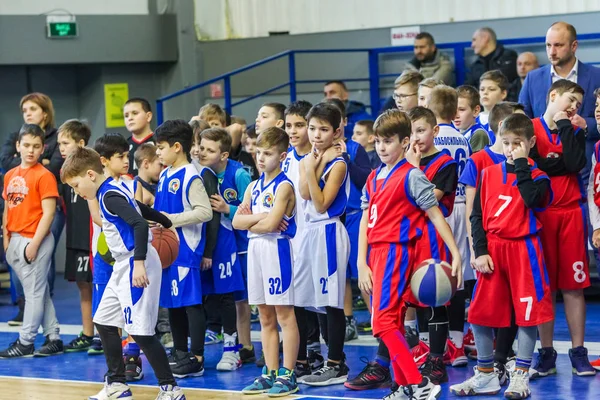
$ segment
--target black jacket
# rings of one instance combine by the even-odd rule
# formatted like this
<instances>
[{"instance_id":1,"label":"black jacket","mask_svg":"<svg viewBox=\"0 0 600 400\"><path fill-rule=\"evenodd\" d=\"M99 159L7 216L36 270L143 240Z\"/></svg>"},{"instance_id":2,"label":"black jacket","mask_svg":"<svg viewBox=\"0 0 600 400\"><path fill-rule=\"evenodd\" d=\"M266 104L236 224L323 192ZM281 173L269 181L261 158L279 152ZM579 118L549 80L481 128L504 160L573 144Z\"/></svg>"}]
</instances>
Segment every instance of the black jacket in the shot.
<instances>
[{"instance_id":1,"label":"black jacket","mask_svg":"<svg viewBox=\"0 0 600 400\"><path fill-rule=\"evenodd\" d=\"M45 133L44 150L39 161L46 159L50 161L50 163L44 167L54 174L58 183L60 178L60 172L63 162L59 149L57 138L58 134L56 128L47 128ZM16 149L16 145L19 135L18 131L9 135L9 136L2 146L0 153L0 164L4 173L21 164L21 159L19 154Z\"/></svg>"},{"instance_id":2,"label":"black jacket","mask_svg":"<svg viewBox=\"0 0 600 400\"><path fill-rule=\"evenodd\" d=\"M479 56L472 64L465 83L473 86L479 89L479 82L480 78L485 72L498 69L507 77L509 84L516 80L514 79L519 79L517 74L516 63L518 55L514 50L504 48L502 44L497 44L497 46L488 62L484 57Z\"/></svg>"}]
</instances>

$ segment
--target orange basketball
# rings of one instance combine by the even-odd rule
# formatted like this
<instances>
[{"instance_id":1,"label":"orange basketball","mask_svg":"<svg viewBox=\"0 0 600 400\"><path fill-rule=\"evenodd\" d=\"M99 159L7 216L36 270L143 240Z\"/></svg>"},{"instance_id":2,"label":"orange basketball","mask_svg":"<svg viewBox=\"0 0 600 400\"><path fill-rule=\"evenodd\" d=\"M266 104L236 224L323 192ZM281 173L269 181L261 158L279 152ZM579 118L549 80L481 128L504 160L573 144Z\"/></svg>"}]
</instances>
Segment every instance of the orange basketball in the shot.
<instances>
[{"instance_id":1,"label":"orange basketball","mask_svg":"<svg viewBox=\"0 0 600 400\"><path fill-rule=\"evenodd\" d=\"M176 234L172 230L161 227L152 227L151 232L153 237L152 244L156 250L160 258L163 269L172 265L178 256L179 242Z\"/></svg>"}]
</instances>

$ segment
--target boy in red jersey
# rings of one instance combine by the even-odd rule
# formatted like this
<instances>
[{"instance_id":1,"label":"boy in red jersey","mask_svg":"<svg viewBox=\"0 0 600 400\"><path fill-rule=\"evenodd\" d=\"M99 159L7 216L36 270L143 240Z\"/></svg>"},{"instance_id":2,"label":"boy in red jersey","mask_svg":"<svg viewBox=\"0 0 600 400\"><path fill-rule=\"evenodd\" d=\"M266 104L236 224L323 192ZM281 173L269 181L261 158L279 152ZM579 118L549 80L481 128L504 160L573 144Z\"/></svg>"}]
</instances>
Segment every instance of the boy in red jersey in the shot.
<instances>
[{"instance_id":1,"label":"boy in red jersey","mask_svg":"<svg viewBox=\"0 0 600 400\"><path fill-rule=\"evenodd\" d=\"M531 154L531 158L536 162L540 169L550 176L552 189L555 194L553 204L539 217L544 229L540 232L552 291L562 290L565 312L571 336L572 347L569 352L574 374L581 376L595 375L595 371L589 362L584 342L586 310L583 289L590 285L587 246L587 226L583 188L579 172L586 166L585 137L586 121L576 113L583 99L584 91L579 85L563 79L553 83L549 91L547 109L542 117L533 119L536 145ZM541 377L556 373L556 352L553 347L554 321L539 327L541 346L537 363L531 373L532 377Z\"/></svg>"},{"instance_id":2,"label":"boy in red jersey","mask_svg":"<svg viewBox=\"0 0 600 400\"><path fill-rule=\"evenodd\" d=\"M550 321L553 317L548 275L545 268L541 242L539 234L542 225L533 213L541 211L552 202L552 193L548 176L537 168L527 157L530 149L536 142L531 121L525 115L515 114L505 118L499 135L507 161L489 167L483 170L474 203L471 218L474 246L476 255L475 268L479 274L468 319L475 334L478 357L474 376L462 383L450 387L451 392L459 396L495 394L500 391L499 379L494 370L493 347L493 327L507 327L511 325L513 309L519 330L519 339L515 371L511 373L510 384L504 395L512 399L523 399L529 397L529 371L535 347L537 325ZM497 301L497 299L510 299L510 301Z\"/></svg>"},{"instance_id":3,"label":"boy in red jersey","mask_svg":"<svg viewBox=\"0 0 600 400\"><path fill-rule=\"evenodd\" d=\"M417 241L421 236L424 229L426 216L431 220L450 250L453 260L453 276L457 277L459 286L462 277L460 254L450 229L439 207L433 191L434 187L426 178L424 173L407 162L406 156L420 158L420 152L417 145L409 145L412 124L406 114L397 110L388 110L378 117L374 125L377 152L384 165L371 173L363 190L362 215L360 228L358 261L360 290L372 295L373 323L373 334L384 341L389 350L395 379L400 387L387 398L391 400L408 398L431 399L439 398L441 391L439 385L435 385L426 377L422 377L414 361L403 335L403 320L406 307L403 297L407 292L411 272L417 262L416 257Z\"/></svg>"}]
</instances>

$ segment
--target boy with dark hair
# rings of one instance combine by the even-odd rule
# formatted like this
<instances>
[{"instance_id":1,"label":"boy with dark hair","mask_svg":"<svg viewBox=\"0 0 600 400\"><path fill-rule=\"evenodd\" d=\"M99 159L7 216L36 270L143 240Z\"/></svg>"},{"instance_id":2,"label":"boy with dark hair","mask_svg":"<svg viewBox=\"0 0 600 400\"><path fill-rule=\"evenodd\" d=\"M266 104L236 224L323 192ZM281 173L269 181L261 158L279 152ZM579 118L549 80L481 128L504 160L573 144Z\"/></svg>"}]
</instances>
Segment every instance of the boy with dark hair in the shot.
<instances>
[{"instance_id":1,"label":"boy with dark hair","mask_svg":"<svg viewBox=\"0 0 600 400\"><path fill-rule=\"evenodd\" d=\"M250 128L246 130L246 135L244 143L244 147L245 151L249 153L253 158L256 163L256 146L258 135L254 127Z\"/></svg>"},{"instance_id":2,"label":"boy with dark hair","mask_svg":"<svg viewBox=\"0 0 600 400\"><path fill-rule=\"evenodd\" d=\"M163 278L160 296L160 306L169 309L169 317L174 344L171 367L175 377L201 376L204 372L204 340L206 328L205 313L203 305L200 269L206 241L203 224L213 218L210 202L197 170L189 161L193 132L189 124L182 120L168 120L156 129L157 153L161 163L167 167L161 173L155 199L154 208L168 216L177 232L180 242L178 257L172 265L164 269L162 274ZM188 350L188 334L191 339L191 354Z\"/></svg>"},{"instance_id":3,"label":"boy with dark hair","mask_svg":"<svg viewBox=\"0 0 600 400\"><path fill-rule=\"evenodd\" d=\"M74 339L64 347L65 352L88 351L93 341L94 329L92 318L92 267L90 257L91 222L88 202L75 194L74 190L67 185L61 185L61 192L66 210L66 250L65 279L76 282L79 290L83 329L80 335ZM89 126L82 121L71 119L62 124L58 130L58 142L61 155L64 159L78 148L87 146L91 133ZM90 221L89 225L83 222Z\"/></svg>"},{"instance_id":4,"label":"boy with dark hair","mask_svg":"<svg viewBox=\"0 0 600 400\"><path fill-rule=\"evenodd\" d=\"M375 140L375 136L373 132L373 125L374 121L368 120L361 120L355 123L352 140L360 144L365 150L369 158L371 168L376 169L382 163L377 155L374 144Z\"/></svg>"},{"instance_id":5,"label":"boy with dark hair","mask_svg":"<svg viewBox=\"0 0 600 400\"><path fill-rule=\"evenodd\" d=\"M272 103L266 103L262 105L257 114L257 117L255 121L255 127L256 135L260 135L261 132L270 127L276 127L283 128L285 123L284 119L285 117L285 112L286 106L280 103L270 102Z\"/></svg>"},{"instance_id":6,"label":"boy with dark hair","mask_svg":"<svg viewBox=\"0 0 600 400\"><path fill-rule=\"evenodd\" d=\"M5 174L3 197L6 203L3 215L3 236L6 259L22 284L25 298L24 316L19 338L5 350L0 352L0 358L13 358L37 356L44 357L63 353L63 343L59 335L59 327L49 289L47 276L49 271L54 243L54 236L49 232L56 208L56 199L59 195L55 176L38 161L44 149L44 132L38 125L24 124L19 132L17 146L22 163ZM34 352L34 342L41 324L46 338L42 347Z\"/></svg>"},{"instance_id":7,"label":"boy with dark hair","mask_svg":"<svg viewBox=\"0 0 600 400\"><path fill-rule=\"evenodd\" d=\"M458 103L456 115L453 121L454 125L467 139L474 153L484 148L489 145L494 144L495 140L495 136L477 122L477 118L480 112L480 97L477 89L468 85L462 85L456 89L458 97Z\"/></svg>"},{"instance_id":8,"label":"boy with dark hair","mask_svg":"<svg viewBox=\"0 0 600 400\"><path fill-rule=\"evenodd\" d=\"M468 317L475 335L477 351L477 366L474 376L462 383L450 387L451 392L459 396L495 394L501 390L498 374L494 371L493 344L493 327L510 327L513 312L519 331L519 336L516 365L510 376L510 384L503 396L512 399L523 399L530 396L529 371L535 347L537 326L553 319L550 288L544 261L540 232L542 225L538 215L553 201L549 178L528 159L529 151L536 142L533 125L527 116L514 113L505 119L499 133L506 161L489 167L483 170L475 198L471 220L476 261L474 267L479 274Z\"/></svg>"},{"instance_id":9,"label":"boy with dark hair","mask_svg":"<svg viewBox=\"0 0 600 400\"><path fill-rule=\"evenodd\" d=\"M150 104L146 99L135 97L128 99L124 106L123 112L126 128L132 135L127 139L129 146L129 167L128 174L133 177L137 175L137 168L134 159L134 155L138 147L144 143L155 143L150 125L153 116Z\"/></svg>"},{"instance_id":10,"label":"boy with dark hair","mask_svg":"<svg viewBox=\"0 0 600 400\"><path fill-rule=\"evenodd\" d=\"M103 342L108 370L104 388L89 400L122 399L132 399L132 393L126 383L125 367L121 353L121 342L118 329L123 328L132 335L136 342L144 352L158 379L160 389L157 399L185 399L183 392L178 386L170 370L166 352L153 332L156 324L160 286L161 265L157 252L150 243L152 239L146 219L159 223L165 227L171 227L171 221L164 215L135 200L131 187L110 177L105 177L101 157L93 149L79 148L66 159L61 172L61 180L75 189L77 194L86 199L98 199L102 224L108 247L115 260L113 272L94 317L94 322Z\"/></svg>"}]
</instances>

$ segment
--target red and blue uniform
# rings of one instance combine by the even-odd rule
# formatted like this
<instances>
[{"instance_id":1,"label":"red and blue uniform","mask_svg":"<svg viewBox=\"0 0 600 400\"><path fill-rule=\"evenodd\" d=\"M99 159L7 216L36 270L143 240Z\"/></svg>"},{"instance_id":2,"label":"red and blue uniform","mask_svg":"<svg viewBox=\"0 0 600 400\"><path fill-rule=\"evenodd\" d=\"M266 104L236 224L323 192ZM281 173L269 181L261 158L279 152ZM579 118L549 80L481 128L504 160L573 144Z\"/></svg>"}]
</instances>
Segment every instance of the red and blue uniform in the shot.
<instances>
[{"instance_id":1,"label":"red and blue uniform","mask_svg":"<svg viewBox=\"0 0 600 400\"><path fill-rule=\"evenodd\" d=\"M459 183L472 187L477 188L483 169L502 162L506 160L506 157L502 154L493 152L489 146L488 146L480 151L475 153L468 159L464 170L459 179Z\"/></svg>"}]
</instances>

